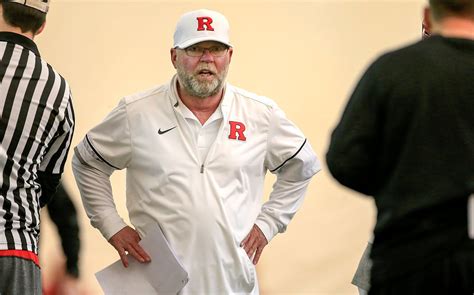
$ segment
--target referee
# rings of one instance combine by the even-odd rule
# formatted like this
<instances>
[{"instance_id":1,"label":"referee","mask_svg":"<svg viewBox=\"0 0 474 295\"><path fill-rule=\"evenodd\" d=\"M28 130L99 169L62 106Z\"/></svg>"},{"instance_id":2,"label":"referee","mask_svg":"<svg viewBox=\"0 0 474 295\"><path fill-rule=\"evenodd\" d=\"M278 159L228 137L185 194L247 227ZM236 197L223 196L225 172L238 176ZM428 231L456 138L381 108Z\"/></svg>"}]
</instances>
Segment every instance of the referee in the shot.
<instances>
[{"instance_id":1,"label":"referee","mask_svg":"<svg viewBox=\"0 0 474 295\"><path fill-rule=\"evenodd\" d=\"M0 190L0 294L41 294L41 277L38 259L39 219L40 206L44 206L58 185L64 166L73 133L74 117L69 86L65 80L48 64L41 58L33 39L44 29L46 15L49 5L49 0L2 0L0 8Z\"/></svg>"}]
</instances>

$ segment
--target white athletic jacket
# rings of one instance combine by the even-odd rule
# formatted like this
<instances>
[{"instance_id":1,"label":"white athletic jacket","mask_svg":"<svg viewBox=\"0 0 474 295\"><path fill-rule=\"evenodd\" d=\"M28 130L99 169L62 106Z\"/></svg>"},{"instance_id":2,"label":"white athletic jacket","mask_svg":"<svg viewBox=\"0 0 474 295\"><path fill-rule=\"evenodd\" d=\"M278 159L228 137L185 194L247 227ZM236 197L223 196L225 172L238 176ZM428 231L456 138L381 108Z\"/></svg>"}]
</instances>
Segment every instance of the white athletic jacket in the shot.
<instances>
[{"instance_id":1,"label":"white athletic jacket","mask_svg":"<svg viewBox=\"0 0 474 295\"><path fill-rule=\"evenodd\" d=\"M113 170L126 168L126 185L127 207L132 225L142 234L146 225L155 222L159 223L167 239L188 272L190 280L180 294L259 294L255 268L240 244L256 222L269 242L278 232L283 232L291 219L301 205L310 178L320 170L320 164L309 143L298 128L286 118L284 114L273 101L227 84L220 108L223 118L218 134L205 159L200 159L196 141L178 107L179 101L177 93L175 76L170 83L139 94L125 97L103 122L92 129L75 149L73 168L86 211L93 225L108 239L126 225L115 209L109 178ZM278 175L269 200L262 205L262 198L265 174L267 170Z\"/></svg>"}]
</instances>

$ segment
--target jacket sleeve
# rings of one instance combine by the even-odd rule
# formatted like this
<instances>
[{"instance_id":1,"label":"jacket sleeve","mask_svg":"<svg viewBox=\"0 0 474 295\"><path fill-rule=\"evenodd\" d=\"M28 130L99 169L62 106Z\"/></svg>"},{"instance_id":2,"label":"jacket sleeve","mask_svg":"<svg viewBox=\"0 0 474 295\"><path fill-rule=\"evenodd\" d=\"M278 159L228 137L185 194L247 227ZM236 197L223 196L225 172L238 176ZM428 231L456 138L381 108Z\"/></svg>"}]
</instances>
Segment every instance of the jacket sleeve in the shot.
<instances>
[{"instance_id":1,"label":"jacket sleeve","mask_svg":"<svg viewBox=\"0 0 474 295\"><path fill-rule=\"evenodd\" d=\"M72 162L73 171L81 196L84 207L87 214L93 227L97 228L108 241L115 234L126 226L126 224L117 212L113 197L110 176L114 170L110 169L108 171L96 168L88 164L82 158L76 149Z\"/></svg>"},{"instance_id":2,"label":"jacket sleeve","mask_svg":"<svg viewBox=\"0 0 474 295\"><path fill-rule=\"evenodd\" d=\"M40 171L38 173L38 178L37 180L41 187L40 207L42 208L43 207L47 205L53 198L56 192L57 187L59 184L61 178L61 174L52 174Z\"/></svg>"},{"instance_id":3,"label":"jacket sleeve","mask_svg":"<svg viewBox=\"0 0 474 295\"><path fill-rule=\"evenodd\" d=\"M381 83L377 83L373 65L372 65L365 73L356 87L348 103L338 124L332 134L329 147L326 155L327 165L333 177L343 185L355 190L363 194L372 195L376 189L375 172L379 149L377 136L381 127L379 116L377 99L379 95L378 87Z\"/></svg>"},{"instance_id":4,"label":"jacket sleeve","mask_svg":"<svg viewBox=\"0 0 474 295\"><path fill-rule=\"evenodd\" d=\"M301 206L308 186L312 176L321 170L321 165L312 148L309 142L295 125L287 119L282 111L276 107L274 110L271 125L271 129L269 135L266 161L266 165L271 172L276 174L277 178L268 201L264 203L256 221L257 226L262 230L268 242L277 234L285 231L289 223L297 211Z\"/></svg>"},{"instance_id":5,"label":"jacket sleeve","mask_svg":"<svg viewBox=\"0 0 474 295\"><path fill-rule=\"evenodd\" d=\"M66 258L66 270L68 274L74 277L79 277L79 253L80 249L79 226L76 208L69 194L60 183L57 189L56 193L50 203L48 204L47 209L50 217L57 229L61 242L63 252Z\"/></svg>"},{"instance_id":6,"label":"jacket sleeve","mask_svg":"<svg viewBox=\"0 0 474 295\"><path fill-rule=\"evenodd\" d=\"M40 205L42 208L50 201L56 191L56 187L58 186L61 176L64 170L65 161L66 161L74 131L74 112L72 106L72 100L70 94L65 112L64 118L60 124L57 133L51 142L38 170L38 182L41 186Z\"/></svg>"},{"instance_id":7,"label":"jacket sleeve","mask_svg":"<svg viewBox=\"0 0 474 295\"><path fill-rule=\"evenodd\" d=\"M88 132L84 139L75 147L72 165L74 174L81 196L85 210L93 226L98 229L107 240L126 225L122 218L118 214L113 197L110 179L111 174L116 170L126 168L131 158L131 152L130 135L124 100L101 123Z\"/></svg>"}]
</instances>

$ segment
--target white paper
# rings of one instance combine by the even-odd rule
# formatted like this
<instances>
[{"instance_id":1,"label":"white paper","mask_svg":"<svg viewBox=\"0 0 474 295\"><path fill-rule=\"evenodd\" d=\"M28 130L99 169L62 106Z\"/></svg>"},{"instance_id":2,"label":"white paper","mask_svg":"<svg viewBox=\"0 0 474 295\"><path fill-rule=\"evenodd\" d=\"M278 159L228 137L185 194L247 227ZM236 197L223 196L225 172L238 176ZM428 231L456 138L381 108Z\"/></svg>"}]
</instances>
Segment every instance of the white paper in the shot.
<instances>
[{"instance_id":1,"label":"white paper","mask_svg":"<svg viewBox=\"0 0 474 295\"><path fill-rule=\"evenodd\" d=\"M474 239L474 194L473 194L469 197L468 206L468 231L470 239Z\"/></svg>"},{"instance_id":2,"label":"white paper","mask_svg":"<svg viewBox=\"0 0 474 295\"><path fill-rule=\"evenodd\" d=\"M117 261L95 274L105 294L118 294L122 295L129 294L141 294L145 295L152 294L176 294L185 286L188 281L188 274L177 258L172 249L166 240L158 224L154 224L145 229L146 235L139 243L142 247L149 255L152 261L149 263L140 263L128 254L129 268L123 267L121 260Z\"/></svg>"}]
</instances>

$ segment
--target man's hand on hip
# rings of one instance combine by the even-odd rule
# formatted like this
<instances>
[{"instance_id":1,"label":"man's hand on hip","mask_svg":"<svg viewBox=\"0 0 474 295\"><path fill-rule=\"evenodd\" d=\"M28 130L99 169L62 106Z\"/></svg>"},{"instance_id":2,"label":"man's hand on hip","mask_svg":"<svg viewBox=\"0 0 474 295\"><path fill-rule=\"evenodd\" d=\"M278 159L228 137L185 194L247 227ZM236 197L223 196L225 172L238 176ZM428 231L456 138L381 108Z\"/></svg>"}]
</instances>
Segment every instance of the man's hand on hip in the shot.
<instances>
[{"instance_id":1,"label":"man's hand on hip","mask_svg":"<svg viewBox=\"0 0 474 295\"><path fill-rule=\"evenodd\" d=\"M258 262L264 247L269 243L266 238L258 226L254 224L254 225L250 232L246 237L241 243L241 248L242 246L251 260L253 256L253 263L255 266Z\"/></svg>"},{"instance_id":2,"label":"man's hand on hip","mask_svg":"<svg viewBox=\"0 0 474 295\"><path fill-rule=\"evenodd\" d=\"M128 259L126 254L128 253L132 256L138 261L142 263L146 263L151 261L150 257L138 243L141 239L137 231L128 226L125 227L115 234L109 239L109 243L116 249L124 266L124 267L128 267Z\"/></svg>"}]
</instances>

